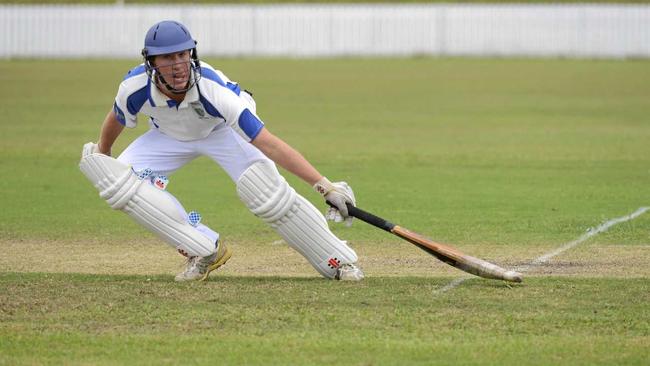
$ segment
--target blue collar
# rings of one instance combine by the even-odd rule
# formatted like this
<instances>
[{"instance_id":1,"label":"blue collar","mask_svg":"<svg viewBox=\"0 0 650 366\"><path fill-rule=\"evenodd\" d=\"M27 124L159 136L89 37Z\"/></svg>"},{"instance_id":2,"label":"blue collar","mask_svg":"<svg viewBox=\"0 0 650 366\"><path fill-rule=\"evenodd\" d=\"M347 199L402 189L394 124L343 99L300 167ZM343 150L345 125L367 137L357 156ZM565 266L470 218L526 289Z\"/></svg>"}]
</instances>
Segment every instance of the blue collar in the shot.
<instances>
[{"instance_id":1,"label":"blue collar","mask_svg":"<svg viewBox=\"0 0 650 366\"><path fill-rule=\"evenodd\" d=\"M180 103L175 101L176 100L170 99L166 101L169 108L176 107L177 110Z\"/></svg>"}]
</instances>

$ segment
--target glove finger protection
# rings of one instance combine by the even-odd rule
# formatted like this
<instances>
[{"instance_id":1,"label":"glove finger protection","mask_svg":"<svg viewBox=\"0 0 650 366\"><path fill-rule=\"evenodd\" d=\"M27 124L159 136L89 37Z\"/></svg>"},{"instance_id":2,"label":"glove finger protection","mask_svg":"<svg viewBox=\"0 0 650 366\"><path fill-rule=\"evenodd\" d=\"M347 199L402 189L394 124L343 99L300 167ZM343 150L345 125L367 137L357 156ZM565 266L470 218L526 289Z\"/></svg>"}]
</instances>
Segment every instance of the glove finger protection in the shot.
<instances>
[{"instance_id":1,"label":"glove finger protection","mask_svg":"<svg viewBox=\"0 0 650 366\"><path fill-rule=\"evenodd\" d=\"M348 218L344 218L341 214L336 208L330 207L327 212L325 216L327 220L333 221L337 223L344 222L344 223L346 227L350 227L352 224L354 217L350 216L346 217Z\"/></svg>"},{"instance_id":2,"label":"glove finger protection","mask_svg":"<svg viewBox=\"0 0 650 366\"><path fill-rule=\"evenodd\" d=\"M344 219L344 223L346 227L351 227L351 226L353 222L354 217L352 216L348 216L348 217Z\"/></svg>"},{"instance_id":3,"label":"glove finger protection","mask_svg":"<svg viewBox=\"0 0 650 366\"><path fill-rule=\"evenodd\" d=\"M340 212L336 208L330 207L327 211L326 216L325 214L326 219L331 221L338 222L342 222L343 218Z\"/></svg>"},{"instance_id":4,"label":"glove finger protection","mask_svg":"<svg viewBox=\"0 0 650 366\"><path fill-rule=\"evenodd\" d=\"M96 153L100 153L99 149L97 144L93 142L89 142L85 144L84 144L81 157L83 158L83 157Z\"/></svg>"},{"instance_id":5,"label":"glove finger protection","mask_svg":"<svg viewBox=\"0 0 650 366\"><path fill-rule=\"evenodd\" d=\"M337 207L336 208L330 207L326 213L325 218L331 221L338 222L345 221L348 228L352 223L353 217L349 216L346 202L356 206L356 202L354 194L350 186L345 182L337 182L333 183L324 177L314 185L314 189L322 195L325 199Z\"/></svg>"}]
</instances>

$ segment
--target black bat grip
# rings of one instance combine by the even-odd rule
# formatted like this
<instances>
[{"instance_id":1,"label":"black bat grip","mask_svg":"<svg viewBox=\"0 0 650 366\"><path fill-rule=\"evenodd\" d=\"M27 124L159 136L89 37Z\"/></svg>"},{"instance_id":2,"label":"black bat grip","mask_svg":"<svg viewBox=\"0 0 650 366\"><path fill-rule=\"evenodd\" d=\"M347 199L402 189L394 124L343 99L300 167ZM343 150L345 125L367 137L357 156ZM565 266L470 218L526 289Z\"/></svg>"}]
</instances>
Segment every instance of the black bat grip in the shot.
<instances>
[{"instance_id":1,"label":"black bat grip","mask_svg":"<svg viewBox=\"0 0 650 366\"><path fill-rule=\"evenodd\" d=\"M386 231L391 232L395 225L392 223L352 205L351 203L346 203L348 210L348 214L353 217L357 218L363 221ZM334 208L338 208L332 202L326 201L327 204Z\"/></svg>"}]
</instances>

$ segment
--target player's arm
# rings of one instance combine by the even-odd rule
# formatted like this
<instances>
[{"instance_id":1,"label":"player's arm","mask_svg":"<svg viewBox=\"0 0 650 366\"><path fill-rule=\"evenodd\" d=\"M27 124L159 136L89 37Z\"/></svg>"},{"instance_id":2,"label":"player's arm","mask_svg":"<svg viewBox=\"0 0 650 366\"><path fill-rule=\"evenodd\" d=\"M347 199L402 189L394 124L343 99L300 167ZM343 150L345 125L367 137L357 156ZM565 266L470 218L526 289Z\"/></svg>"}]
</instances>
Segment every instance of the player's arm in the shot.
<instances>
[{"instance_id":1,"label":"player's arm","mask_svg":"<svg viewBox=\"0 0 650 366\"><path fill-rule=\"evenodd\" d=\"M268 157L283 168L297 176L313 187L323 177L300 153L278 137L269 132L267 128L263 128L251 143L264 153Z\"/></svg>"},{"instance_id":2,"label":"player's arm","mask_svg":"<svg viewBox=\"0 0 650 366\"><path fill-rule=\"evenodd\" d=\"M115 141L120 134L124 130L124 125L118 120L113 108L111 109L107 115L102 125L99 139L97 144L100 152L106 155L111 155L111 149Z\"/></svg>"},{"instance_id":3,"label":"player's arm","mask_svg":"<svg viewBox=\"0 0 650 366\"><path fill-rule=\"evenodd\" d=\"M303 180L310 185L326 199L336 205L340 213L337 217L334 212L328 213L329 218L339 222L344 218L348 217L348 213L346 202L355 205L355 199L352 189L344 182L333 183L321 174L296 150L281 139L274 135L265 128L262 128L255 138L250 142L255 146L274 162ZM350 224L351 217L348 221Z\"/></svg>"},{"instance_id":4,"label":"player's arm","mask_svg":"<svg viewBox=\"0 0 650 366\"><path fill-rule=\"evenodd\" d=\"M285 142L268 131L261 120L244 105L240 98L230 90L220 87L211 89L214 94L210 95L224 114L226 122L233 129L243 138L251 143L278 165L300 178L309 184L327 200L335 205L339 209L328 212L327 218L340 222L344 216L349 224L351 219L348 214L346 203L356 204L353 192L347 183L343 182L332 183L322 175L299 153Z\"/></svg>"}]
</instances>

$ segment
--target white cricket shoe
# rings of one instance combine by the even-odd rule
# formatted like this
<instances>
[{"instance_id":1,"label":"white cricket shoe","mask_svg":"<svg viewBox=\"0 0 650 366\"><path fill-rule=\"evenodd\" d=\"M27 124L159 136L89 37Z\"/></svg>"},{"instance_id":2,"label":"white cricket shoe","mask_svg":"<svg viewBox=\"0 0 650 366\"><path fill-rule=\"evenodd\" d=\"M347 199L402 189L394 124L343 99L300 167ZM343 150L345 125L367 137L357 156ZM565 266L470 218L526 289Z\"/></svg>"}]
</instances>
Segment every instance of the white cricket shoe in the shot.
<instances>
[{"instance_id":1,"label":"white cricket shoe","mask_svg":"<svg viewBox=\"0 0 650 366\"><path fill-rule=\"evenodd\" d=\"M202 281L206 280L210 273L225 264L229 260L232 255L232 251L222 242L217 242L217 251L212 255L204 257L189 257L186 269L175 277L175 281L179 282L192 281Z\"/></svg>"},{"instance_id":2,"label":"white cricket shoe","mask_svg":"<svg viewBox=\"0 0 650 366\"><path fill-rule=\"evenodd\" d=\"M354 264L342 264L337 270L337 274L335 278L342 281L360 281L364 278L364 274L362 270L358 266Z\"/></svg>"}]
</instances>

